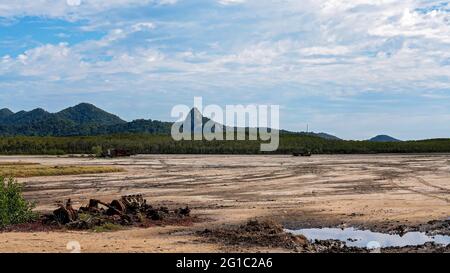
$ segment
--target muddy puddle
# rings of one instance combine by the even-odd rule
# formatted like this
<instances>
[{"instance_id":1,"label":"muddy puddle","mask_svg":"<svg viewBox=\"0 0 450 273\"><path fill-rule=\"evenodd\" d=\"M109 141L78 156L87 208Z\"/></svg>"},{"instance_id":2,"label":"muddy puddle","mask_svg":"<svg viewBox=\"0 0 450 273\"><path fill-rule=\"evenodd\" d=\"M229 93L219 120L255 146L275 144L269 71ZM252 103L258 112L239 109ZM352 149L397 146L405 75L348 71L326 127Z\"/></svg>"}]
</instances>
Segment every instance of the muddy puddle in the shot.
<instances>
[{"instance_id":1,"label":"muddy puddle","mask_svg":"<svg viewBox=\"0 0 450 273\"><path fill-rule=\"evenodd\" d=\"M310 228L312 229L284 230L287 232L296 235L304 235L308 240L313 241L317 240L321 241L330 240L336 240L345 242L347 246L372 249L373 248L401 247L410 246L419 246L429 242L432 242L436 244L446 246L450 244L450 236L439 235L429 236L425 233L421 232L409 232L401 236L397 234L390 234L368 231L370 230L360 230L353 228Z\"/></svg>"}]
</instances>

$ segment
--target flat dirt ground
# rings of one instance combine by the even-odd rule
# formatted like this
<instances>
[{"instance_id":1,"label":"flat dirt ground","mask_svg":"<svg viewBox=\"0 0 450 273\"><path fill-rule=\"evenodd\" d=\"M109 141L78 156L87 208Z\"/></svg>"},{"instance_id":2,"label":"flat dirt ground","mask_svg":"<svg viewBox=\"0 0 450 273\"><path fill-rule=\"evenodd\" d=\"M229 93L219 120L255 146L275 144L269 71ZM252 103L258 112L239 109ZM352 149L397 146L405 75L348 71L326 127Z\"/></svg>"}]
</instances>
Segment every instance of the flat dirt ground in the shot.
<instances>
[{"instance_id":1,"label":"flat dirt ground","mask_svg":"<svg viewBox=\"0 0 450 273\"><path fill-rule=\"evenodd\" d=\"M450 214L450 155L439 154L435 155L320 155L309 157L275 156L201 155L150 155L116 159L95 159L76 157L11 156L0 157L0 162L22 161L53 165L110 165L122 167L126 172L106 174L27 178L19 179L24 185L27 199L37 201L37 210L48 211L56 209L55 202L71 198L75 207L85 205L91 197L107 201L129 194L143 194L150 204L162 204L172 207L187 205L192 208L192 214L204 220L191 226L177 226L155 227L144 229L135 228L113 232L96 233L92 232L10 232L0 233L0 252L68 252L67 242L78 241L83 252L217 252L236 251L219 244L208 243L196 236L195 231L212 228L226 224L238 224L254 218L270 218L290 228L333 226L344 224L370 228L400 224L424 223L430 220L448 218ZM238 251L285 251L281 249L245 248Z\"/></svg>"}]
</instances>

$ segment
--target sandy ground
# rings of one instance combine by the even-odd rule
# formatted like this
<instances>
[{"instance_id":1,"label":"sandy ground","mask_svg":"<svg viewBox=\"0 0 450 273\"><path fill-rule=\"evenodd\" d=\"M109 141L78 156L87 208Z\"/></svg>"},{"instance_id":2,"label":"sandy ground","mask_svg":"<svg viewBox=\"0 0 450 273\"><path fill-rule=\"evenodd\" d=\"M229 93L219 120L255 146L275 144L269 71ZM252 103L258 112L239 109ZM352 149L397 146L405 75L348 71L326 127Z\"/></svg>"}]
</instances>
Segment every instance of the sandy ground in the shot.
<instances>
[{"instance_id":1,"label":"sandy ground","mask_svg":"<svg viewBox=\"0 0 450 273\"><path fill-rule=\"evenodd\" d=\"M42 164L115 165L128 170L122 173L51 177L26 178L18 180L25 185L26 198L37 202L37 209L44 211L55 209L55 203L71 197L76 206L83 205L92 197L106 201L128 194L142 193L151 204L164 204L172 207L186 204L193 208L193 214L205 220L190 227L157 227L145 229L132 229L109 233L75 232L0 233L0 252L69 252L67 242L78 241L83 252L219 252L228 251L224 246L206 243L195 236L194 231L217 226L226 223L240 223L252 218L272 218L290 228L301 227L330 226L341 224L375 227L397 223L422 223L436 219L447 219L450 215L450 155L320 155L308 158L285 156L232 156L152 155L115 159L70 158L18 156L0 157L0 161L16 161L37 162ZM279 249L247 249L241 251L284 251Z\"/></svg>"}]
</instances>

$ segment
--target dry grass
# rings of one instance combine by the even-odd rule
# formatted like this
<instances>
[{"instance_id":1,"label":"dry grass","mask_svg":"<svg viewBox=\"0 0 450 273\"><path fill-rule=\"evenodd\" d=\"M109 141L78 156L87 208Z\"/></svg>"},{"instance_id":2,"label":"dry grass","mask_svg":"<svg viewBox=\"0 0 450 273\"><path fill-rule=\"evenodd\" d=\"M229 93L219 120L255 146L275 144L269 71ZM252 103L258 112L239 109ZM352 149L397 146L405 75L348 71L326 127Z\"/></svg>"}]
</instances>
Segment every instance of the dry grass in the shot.
<instances>
[{"instance_id":1,"label":"dry grass","mask_svg":"<svg viewBox=\"0 0 450 273\"><path fill-rule=\"evenodd\" d=\"M0 166L21 166L36 165L40 165L39 163L29 162L17 161L19 162L0 162Z\"/></svg>"},{"instance_id":2,"label":"dry grass","mask_svg":"<svg viewBox=\"0 0 450 273\"><path fill-rule=\"evenodd\" d=\"M74 175L86 174L107 173L120 172L125 171L121 168L109 166L86 166L64 165L50 166L40 165L39 163L17 162L0 162L0 177L14 177L21 178L41 176L51 176Z\"/></svg>"}]
</instances>

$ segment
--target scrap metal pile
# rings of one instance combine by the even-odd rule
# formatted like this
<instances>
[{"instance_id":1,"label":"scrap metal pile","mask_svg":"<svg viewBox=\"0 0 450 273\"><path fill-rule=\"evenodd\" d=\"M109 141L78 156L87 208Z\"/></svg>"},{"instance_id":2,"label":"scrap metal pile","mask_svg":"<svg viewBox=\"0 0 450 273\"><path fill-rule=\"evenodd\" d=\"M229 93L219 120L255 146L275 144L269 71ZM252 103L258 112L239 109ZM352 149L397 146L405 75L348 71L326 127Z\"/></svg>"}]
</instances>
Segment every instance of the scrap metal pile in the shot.
<instances>
[{"instance_id":1,"label":"scrap metal pile","mask_svg":"<svg viewBox=\"0 0 450 273\"><path fill-rule=\"evenodd\" d=\"M130 195L124 196L120 199L107 203L95 199L91 199L88 205L77 210L73 208L71 200L68 200L65 205L62 205L51 214L46 216L46 224L52 224L63 225L72 229L89 229L109 223L127 226L136 225L144 225L151 221L161 221L169 219L181 219L189 217L191 211L188 207L176 209L171 211L166 207L155 208L148 204L142 195Z\"/></svg>"}]
</instances>

